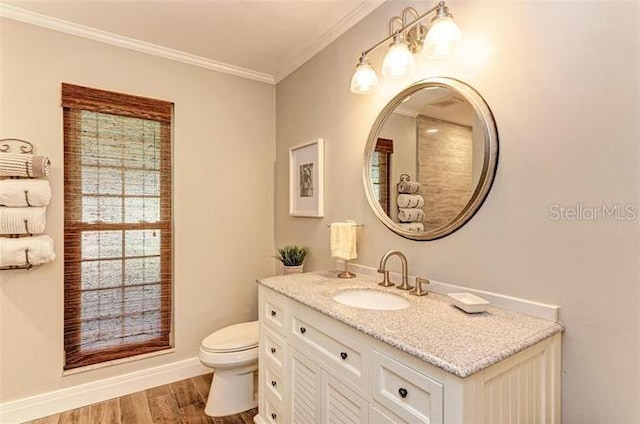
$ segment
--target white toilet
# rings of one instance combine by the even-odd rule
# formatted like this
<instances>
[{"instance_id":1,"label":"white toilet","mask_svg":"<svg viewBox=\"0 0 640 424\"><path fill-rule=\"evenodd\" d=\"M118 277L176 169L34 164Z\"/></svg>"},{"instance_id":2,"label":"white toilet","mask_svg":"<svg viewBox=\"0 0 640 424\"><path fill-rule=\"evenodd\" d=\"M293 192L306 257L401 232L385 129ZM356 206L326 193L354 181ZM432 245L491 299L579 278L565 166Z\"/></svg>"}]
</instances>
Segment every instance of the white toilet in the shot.
<instances>
[{"instance_id":1,"label":"white toilet","mask_svg":"<svg viewBox=\"0 0 640 424\"><path fill-rule=\"evenodd\" d=\"M199 356L201 362L206 366L214 368L214 374L205 410L207 416L218 417L236 414L257 407L257 398L255 394L255 382L254 378L258 367L258 343L259 325L258 321L230 325L207 336L201 344Z\"/></svg>"}]
</instances>

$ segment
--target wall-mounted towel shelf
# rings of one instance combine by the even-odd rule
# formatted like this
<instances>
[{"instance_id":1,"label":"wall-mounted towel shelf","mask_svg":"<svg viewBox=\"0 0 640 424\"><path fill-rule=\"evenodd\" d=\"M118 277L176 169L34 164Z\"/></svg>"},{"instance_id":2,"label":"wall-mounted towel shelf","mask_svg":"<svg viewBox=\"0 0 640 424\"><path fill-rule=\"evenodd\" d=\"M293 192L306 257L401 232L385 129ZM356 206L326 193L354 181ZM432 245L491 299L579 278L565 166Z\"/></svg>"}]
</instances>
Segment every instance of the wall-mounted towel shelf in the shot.
<instances>
[{"instance_id":1,"label":"wall-mounted towel shelf","mask_svg":"<svg viewBox=\"0 0 640 424\"><path fill-rule=\"evenodd\" d=\"M398 225L404 230L412 232L424 232L424 226L423 221L425 214L422 208L424 205L424 199L420 193L421 189L421 184L416 181L411 181L409 174L401 174L396 187L397 191L396 201L397 211L397 217Z\"/></svg>"},{"instance_id":2,"label":"wall-mounted towel shelf","mask_svg":"<svg viewBox=\"0 0 640 424\"><path fill-rule=\"evenodd\" d=\"M47 262L56 257L53 251L53 242L50 238L50 254L49 259L42 260L42 250L38 244L39 238L32 238L34 229L29 226L29 219L23 219L19 214L32 215L31 212L37 211L42 218L41 223L42 230L36 228L40 233L44 231L44 208L36 209L34 203L45 207L49 203L50 195L49 183L37 180L38 177L47 177L50 163L48 158L41 156L34 156L34 145L28 141L16 138L2 138L0 142L0 180L4 180L0 194L3 200L0 206L3 212L0 216L4 219L0 224L8 234L0 234L0 248L4 254L0 258L0 270L30 270L36 264ZM37 246L35 257L30 256L30 248ZM22 229L18 222L24 222L24 232ZM15 239L23 239L26 243L19 242ZM20 179L24 179L24 183L16 182Z\"/></svg>"},{"instance_id":3,"label":"wall-mounted towel shelf","mask_svg":"<svg viewBox=\"0 0 640 424\"><path fill-rule=\"evenodd\" d=\"M19 149L19 153L28 154L33 153L34 149L33 144L25 140L13 138L5 138L0 140L0 153L13 153L15 149Z\"/></svg>"}]
</instances>

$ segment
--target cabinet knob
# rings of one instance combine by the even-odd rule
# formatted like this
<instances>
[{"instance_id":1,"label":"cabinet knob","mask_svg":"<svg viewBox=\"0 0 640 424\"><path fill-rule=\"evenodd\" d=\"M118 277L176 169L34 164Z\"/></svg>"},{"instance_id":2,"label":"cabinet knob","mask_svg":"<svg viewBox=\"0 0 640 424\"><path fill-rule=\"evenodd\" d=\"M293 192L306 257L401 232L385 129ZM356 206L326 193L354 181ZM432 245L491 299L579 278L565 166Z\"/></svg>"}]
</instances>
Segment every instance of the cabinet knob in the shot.
<instances>
[{"instance_id":1,"label":"cabinet knob","mask_svg":"<svg viewBox=\"0 0 640 424\"><path fill-rule=\"evenodd\" d=\"M340 352L340 355L343 360L346 360L348 356L347 352Z\"/></svg>"},{"instance_id":2,"label":"cabinet knob","mask_svg":"<svg viewBox=\"0 0 640 424\"><path fill-rule=\"evenodd\" d=\"M275 414L277 413L271 413L271 418L274 420L276 420L277 415Z\"/></svg>"},{"instance_id":3,"label":"cabinet knob","mask_svg":"<svg viewBox=\"0 0 640 424\"><path fill-rule=\"evenodd\" d=\"M271 310L270 312L271 316L276 316L276 312L275 310Z\"/></svg>"},{"instance_id":4,"label":"cabinet knob","mask_svg":"<svg viewBox=\"0 0 640 424\"><path fill-rule=\"evenodd\" d=\"M408 391L404 388L399 388L398 392L400 396L400 397L404 399L408 395Z\"/></svg>"},{"instance_id":5,"label":"cabinet knob","mask_svg":"<svg viewBox=\"0 0 640 424\"><path fill-rule=\"evenodd\" d=\"M300 331L303 335L306 331L306 328L304 327L300 327Z\"/></svg>"},{"instance_id":6,"label":"cabinet knob","mask_svg":"<svg viewBox=\"0 0 640 424\"><path fill-rule=\"evenodd\" d=\"M275 354L276 350L273 346L272 348L271 346L270 351L272 354Z\"/></svg>"},{"instance_id":7,"label":"cabinet knob","mask_svg":"<svg viewBox=\"0 0 640 424\"><path fill-rule=\"evenodd\" d=\"M276 387L277 384L275 380L272 380L271 383L272 387Z\"/></svg>"}]
</instances>

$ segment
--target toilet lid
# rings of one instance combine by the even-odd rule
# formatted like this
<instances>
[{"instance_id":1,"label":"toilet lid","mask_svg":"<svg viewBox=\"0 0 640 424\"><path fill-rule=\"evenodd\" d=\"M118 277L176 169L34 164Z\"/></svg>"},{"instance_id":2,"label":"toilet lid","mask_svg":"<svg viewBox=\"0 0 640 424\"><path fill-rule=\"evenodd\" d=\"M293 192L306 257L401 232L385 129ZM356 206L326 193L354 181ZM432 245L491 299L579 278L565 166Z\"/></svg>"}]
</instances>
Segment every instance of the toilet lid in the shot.
<instances>
[{"instance_id":1,"label":"toilet lid","mask_svg":"<svg viewBox=\"0 0 640 424\"><path fill-rule=\"evenodd\" d=\"M257 321L236 324L223 328L211 334L204 339L202 343L202 347L205 351L222 353L244 351L258 346L259 322Z\"/></svg>"}]
</instances>

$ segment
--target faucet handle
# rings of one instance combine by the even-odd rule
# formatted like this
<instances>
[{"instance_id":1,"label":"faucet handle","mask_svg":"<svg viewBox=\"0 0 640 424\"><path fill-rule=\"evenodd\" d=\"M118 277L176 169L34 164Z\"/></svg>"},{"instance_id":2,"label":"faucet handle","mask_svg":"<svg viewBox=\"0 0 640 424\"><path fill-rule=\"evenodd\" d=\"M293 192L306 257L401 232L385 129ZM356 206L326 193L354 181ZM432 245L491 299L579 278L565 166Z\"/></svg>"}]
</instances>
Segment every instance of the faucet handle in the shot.
<instances>
[{"instance_id":1,"label":"faucet handle","mask_svg":"<svg viewBox=\"0 0 640 424\"><path fill-rule=\"evenodd\" d=\"M420 277L416 277L416 284L414 290L410 291L411 295L422 296L428 295L428 291L427 290L423 290L422 285L423 284L428 284L430 283L428 279L425 279Z\"/></svg>"},{"instance_id":2,"label":"faucet handle","mask_svg":"<svg viewBox=\"0 0 640 424\"><path fill-rule=\"evenodd\" d=\"M379 283L377 283L381 286L386 287L394 286L394 285L391 281L390 283L389 275L389 271L388 271L384 269L377 269L378 272L383 274L383 281Z\"/></svg>"}]
</instances>

